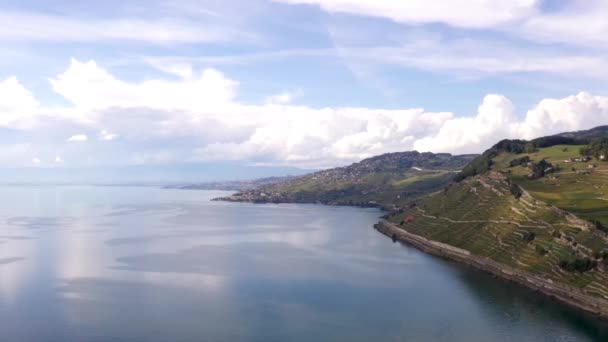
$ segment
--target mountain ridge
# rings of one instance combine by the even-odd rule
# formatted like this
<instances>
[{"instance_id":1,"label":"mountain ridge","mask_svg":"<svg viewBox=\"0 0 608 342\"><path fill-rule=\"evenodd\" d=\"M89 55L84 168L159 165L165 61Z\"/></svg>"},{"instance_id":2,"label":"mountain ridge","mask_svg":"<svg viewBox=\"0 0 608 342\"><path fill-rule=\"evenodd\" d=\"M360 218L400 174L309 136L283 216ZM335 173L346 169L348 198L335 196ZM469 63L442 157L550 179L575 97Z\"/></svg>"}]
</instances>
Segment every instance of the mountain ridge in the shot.
<instances>
[{"instance_id":1,"label":"mountain ridge","mask_svg":"<svg viewBox=\"0 0 608 342\"><path fill-rule=\"evenodd\" d=\"M217 200L264 203L318 203L342 205L373 206L393 206L401 204L440 189L451 182L453 175L477 155L464 155L456 156L445 153L437 153L408 151L389 153L372 157L350 165L316 172L266 186L239 192L231 196L221 198Z\"/></svg>"}]
</instances>

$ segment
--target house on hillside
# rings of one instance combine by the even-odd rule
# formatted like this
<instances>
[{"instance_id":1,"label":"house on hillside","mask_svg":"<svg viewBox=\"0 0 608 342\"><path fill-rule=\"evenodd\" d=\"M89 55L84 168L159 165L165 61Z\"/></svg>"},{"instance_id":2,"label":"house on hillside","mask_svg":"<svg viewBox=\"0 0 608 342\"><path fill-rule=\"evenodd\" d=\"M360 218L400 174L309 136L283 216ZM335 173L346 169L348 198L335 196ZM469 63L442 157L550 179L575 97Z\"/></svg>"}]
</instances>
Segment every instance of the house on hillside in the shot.
<instances>
[{"instance_id":1,"label":"house on hillside","mask_svg":"<svg viewBox=\"0 0 608 342\"><path fill-rule=\"evenodd\" d=\"M400 223L401 226L405 225L403 224L414 222L416 218L415 217L410 215L410 216L405 217Z\"/></svg>"}]
</instances>

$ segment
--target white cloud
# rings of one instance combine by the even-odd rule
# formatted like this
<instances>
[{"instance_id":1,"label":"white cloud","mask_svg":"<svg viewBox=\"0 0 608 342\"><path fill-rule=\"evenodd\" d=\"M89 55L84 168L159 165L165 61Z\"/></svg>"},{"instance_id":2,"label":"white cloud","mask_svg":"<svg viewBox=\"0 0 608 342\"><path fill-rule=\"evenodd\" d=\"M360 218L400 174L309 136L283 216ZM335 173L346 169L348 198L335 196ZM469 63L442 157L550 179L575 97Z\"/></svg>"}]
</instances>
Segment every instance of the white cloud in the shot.
<instances>
[{"instance_id":1,"label":"white cloud","mask_svg":"<svg viewBox=\"0 0 608 342\"><path fill-rule=\"evenodd\" d=\"M0 125L4 126L32 116L38 110L39 104L30 91L29 91L18 81L16 77L10 77L0 82Z\"/></svg>"},{"instance_id":2,"label":"white cloud","mask_svg":"<svg viewBox=\"0 0 608 342\"><path fill-rule=\"evenodd\" d=\"M333 48L279 50L261 53L217 56L146 58L146 60L155 60L155 66L164 71L172 65L179 66L187 76L185 64L194 63L221 65L253 65L260 63L301 58L327 60L338 60L350 67L357 66L376 72L383 67L393 67L422 70L471 78L499 75L534 75L539 74L557 76L564 79L601 80L608 80L608 59L602 54L576 49L570 51L561 49L535 45L523 47L516 43L478 38L448 38L444 36L415 32L402 41L384 45L380 44L370 44L366 41L352 43L338 34L332 36ZM285 92L274 96L289 96L290 92ZM168 72L174 74L178 71Z\"/></svg>"},{"instance_id":3,"label":"white cloud","mask_svg":"<svg viewBox=\"0 0 608 342\"><path fill-rule=\"evenodd\" d=\"M172 19L156 18L152 20L123 17L109 19L93 18L82 18L66 16L45 14L33 12L7 11L0 12L0 20L3 24L0 30L0 41L39 41L64 42L133 41L157 44L222 42L239 40L250 41L254 39L252 34L239 31L219 24L213 25L207 20L188 21Z\"/></svg>"},{"instance_id":4,"label":"white cloud","mask_svg":"<svg viewBox=\"0 0 608 342\"><path fill-rule=\"evenodd\" d=\"M577 95L559 99L546 99L527 112L523 119L519 119L515 114L513 105L505 96L493 95L486 96L476 115L472 117L458 117L445 121L436 133L427 137L417 140L414 145L415 149L426 150L443 151L457 153L478 153L502 139L511 138L531 139L542 136L564 132L587 129L606 124L608 120L608 97L595 96L582 92Z\"/></svg>"},{"instance_id":5,"label":"white cloud","mask_svg":"<svg viewBox=\"0 0 608 342\"><path fill-rule=\"evenodd\" d=\"M112 107L135 107L142 106L160 109L206 109L226 104L234 98L238 83L228 79L215 69L206 69L189 79L184 79L177 81L149 80L138 83L130 83L118 79L104 69L98 66L95 61L81 62L72 58L69 68L55 78L50 80L53 90L74 104L77 108L88 109L98 109Z\"/></svg>"},{"instance_id":6,"label":"white cloud","mask_svg":"<svg viewBox=\"0 0 608 342\"><path fill-rule=\"evenodd\" d=\"M55 159L55 163L63 163L63 161L61 157L60 156L56 156Z\"/></svg>"},{"instance_id":7,"label":"white cloud","mask_svg":"<svg viewBox=\"0 0 608 342\"><path fill-rule=\"evenodd\" d=\"M108 131L104 130L102 130L99 134L99 139L103 141L110 141L115 139L119 136L117 134L109 133Z\"/></svg>"},{"instance_id":8,"label":"white cloud","mask_svg":"<svg viewBox=\"0 0 608 342\"><path fill-rule=\"evenodd\" d=\"M88 139L87 135L83 134L76 134L78 135L74 135L67 139L68 142L84 142L88 140Z\"/></svg>"},{"instance_id":9,"label":"white cloud","mask_svg":"<svg viewBox=\"0 0 608 342\"><path fill-rule=\"evenodd\" d=\"M32 163L36 165L41 164L41 160L39 158L35 157L32 159Z\"/></svg>"},{"instance_id":10,"label":"white cloud","mask_svg":"<svg viewBox=\"0 0 608 342\"><path fill-rule=\"evenodd\" d=\"M527 112L518 115L514 105L503 95L487 95L475 114L467 115L445 112L428 112L422 109L321 108L272 103L246 106L237 100L236 82L216 70L207 69L197 78L168 81L161 78L138 83L124 81L92 62L85 63L74 60L67 71L52 80L53 88L74 104L64 108L48 108L40 106L30 95L10 104L11 111L21 112L21 107L33 109L33 123L25 129L11 123L7 127L20 131L27 143L0 159L1 165L15 165L23 155L37 155L47 160L57 160L58 151L70 164L107 165L142 163L166 163L191 161L236 160L254 164L276 164L309 167L326 167L345 164L363 158L387 152L412 150L461 153L480 152L502 138L529 138L566 131L588 128L608 122L608 98L584 93L560 99L544 99ZM20 94L31 94L12 79L11 86L0 89L9 94L17 89ZM67 142L88 141L88 144L66 144L65 137L74 132L81 132L70 137ZM0 92L0 99L5 99L4 93ZM103 142L113 140L112 145Z\"/></svg>"},{"instance_id":11,"label":"white cloud","mask_svg":"<svg viewBox=\"0 0 608 342\"><path fill-rule=\"evenodd\" d=\"M543 13L532 17L527 20L521 25L514 28L513 29L522 36L546 42L563 42L578 45L586 45L596 47L602 47L602 44L608 43L608 23L606 19L608 16L608 3L604 0L588 0L586 1L575 1L565 2L562 10L555 13Z\"/></svg>"},{"instance_id":12,"label":"white cloud","mask_svg":"<svg viewBox=\"0 0 608 342\"><path fill-rule=\"evenodd\" d=\"M302 92L301 91L289 92L291 91L287 91L267 97L265 101L268 104L277 104L282 105L289 104L295 100L296 99L302 96Z\"/></svg>"},{"instance_id":13,"label":"white cloud","mask_svg":"<svg viewBox=\"0 0 608 342\"><path fill-rule=\"evenodd\" d=\"M527 112L525 119L519 124L521 125L522 137L529 139L536 137L546 132L559 132L579 130L608 124L608 97L604 96L593 96L585 91L578 94L560 99L544 99L536 106Z\"/></svg>"},{"instance_id":14,"label":"white cloud","mask_svg":"<svg viewBox=\"0 0 608 342\"><path fill-rule=\"evenodd\" d=\"M519 20L537 11L538 0L515 0L507 1L485 0L452 0L448 2L441 0L408 0L404 1L384 0L371 1L367 0L275 0L273 1L294 4L300 4L317 5L329 12L336 12L367 16L390 18L396 22L417 24L432 23L444 23L458 27L474 28L491 27Z\"/></svg>"},{"instance_id":15,"label":"white cloud","mask_svg":"<svg viewBox=\"0 0 608 342\"><path fill-rule=\"evenodd\" d=\"M343 13L360 16L385 18L399 23L411 25L420 25L438 23L445 24L457 29L485 29L498 33L502 32L526 40L535 40L545 44L549 42L566 43L575 46L585 46L605 50L605 45L608 41L608 3L604 0L594 0L553 2L547 1L554 9L549 10L544 8L542 0L519 0L507 1L485 0L453 0L448 2L443 0L407 0L402 1L386 0L272 0L276 2L297 5L314 5L329 13Z\"/></svg>"}]
</instances>

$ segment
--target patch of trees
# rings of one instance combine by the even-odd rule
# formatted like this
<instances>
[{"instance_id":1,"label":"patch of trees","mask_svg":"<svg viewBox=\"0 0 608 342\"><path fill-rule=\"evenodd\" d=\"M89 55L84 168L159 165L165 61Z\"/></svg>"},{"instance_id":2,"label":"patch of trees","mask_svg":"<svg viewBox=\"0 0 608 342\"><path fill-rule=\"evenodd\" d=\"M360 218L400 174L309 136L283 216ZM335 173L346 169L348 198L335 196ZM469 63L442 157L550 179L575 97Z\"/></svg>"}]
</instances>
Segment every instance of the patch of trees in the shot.
<instances>
[{"instance_id":1,"label":"patch of trees","mask_svg":"<svg viewBox=\"0 0 608 342\"><path fill-rule=\"evenodd\" d=\"M588 141L584 139L560 136L546 136L548 137L543 137L535 139L531 141L536 148L543 148L550 147L558 145L579 145L588 143Z\"/></svg>"},{"instance_id":2,"label":"patch of trees","mask_svg":"<svg viewBox=\"0 0 608 342\"><path fill-rule=\"evenodd\" d=\"M603 223L598 220L594 220L593 223L597 229L605 233L608 233L608 227L606 227Z\"/></svg>"},{"instance_id":3,"label":"patch of trees","mask_svg":"<svg viewBox=\"0 0 608 342\"><path fill-rule=\"evenodd\" d=\"M485 154L476 158L470 163L459 173L455 176L454 181L459 182L467 178L480 174L482 174L490 170L493 163L492 158L496 157L496 154L485 155L487 154L483 153Z\"/></svg>"},{"instance_id":4,"label":"patch of trees","mask_svg":"<svg viewBox=\"0 0 608 342\"><path fill-rule=\"evenodd\" d=\"M523 194L523 192L521 188L516 184L511 184L510 190L513 195L516 199L519 199Z\"/></svg>"},{"instance_id":5,"label":"patch of trees","mask_svg":"<svg viewBox=\"0 0 608 342\"><path fill-rule=\"evenodd\" d=\"M597 139L593 141L587 146L580 148L580 154L584 156L594 157L600 161L602 155L604 158L608 158L608 138L600 138L602 139Z\"/></svg>"},{"instance_id":6,"label":"patch of trees","mask_svg":"<svg viewBox=\"0 0 608 342\"><path fill-rule=\"evenodd\" d=\"M529 156L525 156L523 157L517 158L510 161L509 165L511 166L509 167L522 166L526 166L531 160Z\"/></svg>"},{"instance_id":7,"label":"patch of trees","mask_svg":"<svg viewBox=\"0 0 608 342\"><path fill-rule=\"evenodd\" d=\"M530 179L535 179L543 177L547 174L553 172L554 168L552 164L543 159L539 162L537 163L533 163L531 167L532 171L529 176Z\"/></svg>"},{"instance_id":8,"label":"patch of trees","mask_svg":"<svg viewBox=\"0 0 608 342\"><path fill-rule=\"evenodd\" d=\"M522 140L510 140L506 139L499 142L491 148L498 153L503 152L518 154L526 152L526 149L530 150L530 149L534 150L534 145L526 141Z\"/></svg>"},{"instance_id":9,"label":"patch of trees","mask_svg":"<svg viewBox=\"0 0 608 342\"><path fill-rule=\"evenodd\" d=\"M583 273L591 270L597 267L597 261L587 258L577 258L573 260L560 260L559 266L566 271L571 272L576 272Z\"/></svg>"},{"instance_id":10,"label":"patch of trees","mask_svg":"<svg viewBox=\"0 0 608 342\"><path fill-rule=\"evenodd\" d=\"M549 136L535 139L531 141L519 140L510 140L506 139L499 142L491 148L486 151L480 156L471 161L460 173L455 176L454 181L459 182L473 176L484 173L490 170L492 165L492 159L502 153L511 153L515 154L528 153L534 153L539 148L544 148L559 145L579 145L589 143L586 140L568 137L558 136Z\"/></svg>"}]
</instances>

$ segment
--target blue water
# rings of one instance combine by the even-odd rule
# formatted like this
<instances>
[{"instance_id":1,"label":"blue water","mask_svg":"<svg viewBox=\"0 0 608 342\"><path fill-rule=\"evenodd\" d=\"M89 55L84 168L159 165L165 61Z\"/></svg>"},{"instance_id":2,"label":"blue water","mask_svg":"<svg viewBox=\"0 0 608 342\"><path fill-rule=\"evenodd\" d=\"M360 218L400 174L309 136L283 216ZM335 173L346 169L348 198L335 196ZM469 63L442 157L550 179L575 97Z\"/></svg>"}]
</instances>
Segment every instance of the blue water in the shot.
<instances>
[{"instance_id":1,"label":"blue water","mask_svg":"<svg viewBox=\"0 0 608 342\"><path fill-rule=\"evenodd\" d=\"M608 341L608 325L589 316L578 313L512 284L392 242L372 229L380 214L378 210L310 205L259 205L210 202L211 198L227 194L220 192L169 190L147 187L0 187L0 341L371 341Z\"/></svg>"}]
</instances>

